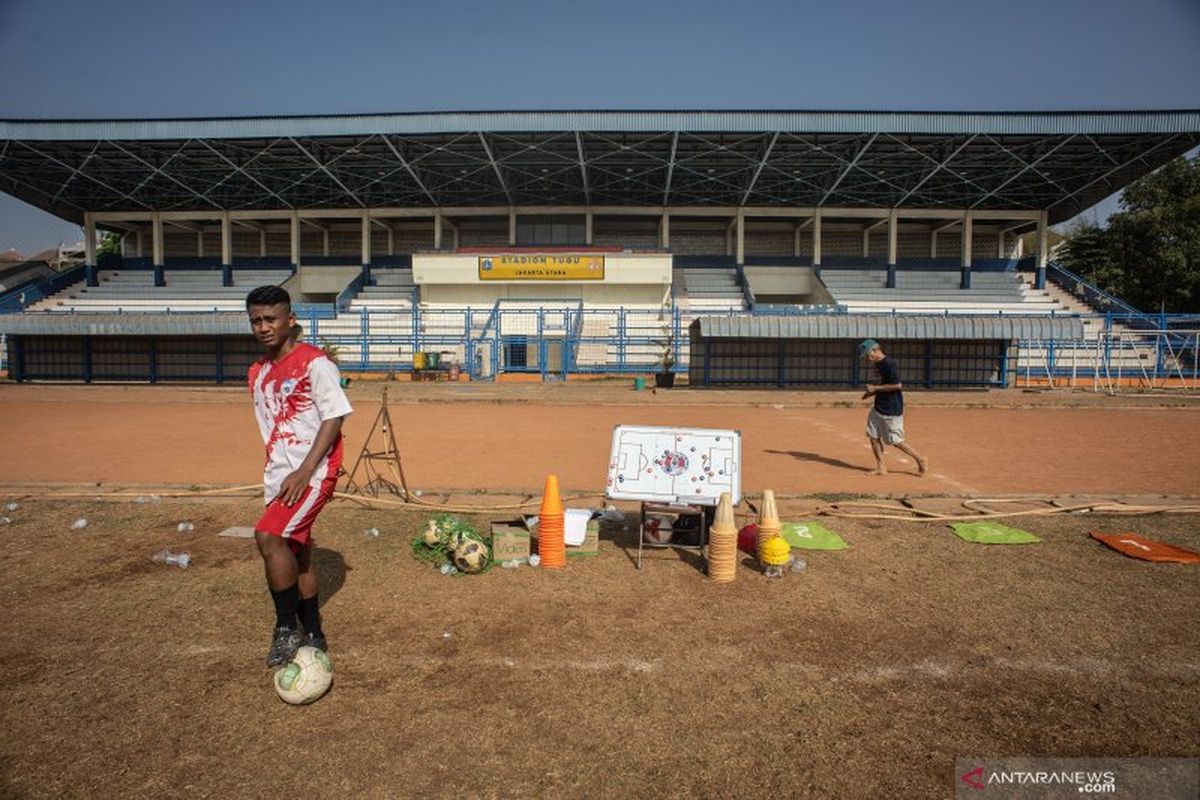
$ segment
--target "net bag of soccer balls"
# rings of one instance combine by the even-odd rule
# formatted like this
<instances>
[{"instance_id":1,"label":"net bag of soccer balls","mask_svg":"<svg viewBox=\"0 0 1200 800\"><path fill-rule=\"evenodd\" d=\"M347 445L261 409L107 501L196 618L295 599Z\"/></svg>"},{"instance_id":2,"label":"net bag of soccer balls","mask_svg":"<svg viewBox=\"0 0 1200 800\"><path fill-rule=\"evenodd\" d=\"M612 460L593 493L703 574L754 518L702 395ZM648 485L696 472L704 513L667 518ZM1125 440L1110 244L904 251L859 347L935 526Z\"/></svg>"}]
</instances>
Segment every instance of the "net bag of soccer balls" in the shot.
<instances>
[{"instance_id":1,"label":"net bag of soccer balls","mask_svg":"<svg viewBox=\"0 0 1200 800\"><path fill-rule=\"evenodd\" d=\"M411 542L412 551L415 558L442 568L444 572L452 572L446 565L453 566L453 572L463 574L479 574L491 568L491 553L488 541L468 523L450 514L439 514L428 521L425 527Z\"/></svg>"},{"instance_id":2,"label":"net bag of soccer balls","mask_svg":"<svg viewBox=\"0 0 1200 800\"><path fill-rule=\"evenodd\" d=\"M275 690L281 699L290 704L297 705L310 704L320 698L330 687L332 680L332 665L327 653L311 646L304 646L299 648L291 661L285 666L275 672L274 679Z\"/></svg>"}]
</instances>

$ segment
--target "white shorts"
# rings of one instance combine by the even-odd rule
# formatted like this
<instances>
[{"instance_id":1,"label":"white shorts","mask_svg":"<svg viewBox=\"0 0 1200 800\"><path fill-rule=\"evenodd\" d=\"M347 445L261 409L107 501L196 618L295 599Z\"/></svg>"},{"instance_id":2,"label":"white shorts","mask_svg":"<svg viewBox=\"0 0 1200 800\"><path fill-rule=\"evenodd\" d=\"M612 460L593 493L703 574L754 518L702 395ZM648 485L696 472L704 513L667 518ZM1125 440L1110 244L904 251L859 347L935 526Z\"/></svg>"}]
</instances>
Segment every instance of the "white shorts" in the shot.
<instances>
[{"instance_id":1,"label":"white shorts","mask_svg":"<svg viewBox=\"0 0 1200 800\"><path fill-rule=\"evenodd\" d=\"M867 436L872 439L879 439L890 446L904 442L904 431L903 416L886 416L878 412L875 408L871 408L869 412L866 429Z\"/></svg>"}]
</instances>

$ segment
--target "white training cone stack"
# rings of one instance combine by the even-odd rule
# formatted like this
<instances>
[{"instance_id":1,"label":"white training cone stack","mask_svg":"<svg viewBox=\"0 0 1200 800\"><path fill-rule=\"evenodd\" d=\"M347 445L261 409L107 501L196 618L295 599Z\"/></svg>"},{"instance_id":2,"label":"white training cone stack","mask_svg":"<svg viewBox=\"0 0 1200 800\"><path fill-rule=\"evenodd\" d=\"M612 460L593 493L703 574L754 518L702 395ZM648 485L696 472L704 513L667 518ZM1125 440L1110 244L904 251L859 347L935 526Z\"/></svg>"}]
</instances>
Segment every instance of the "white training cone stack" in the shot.
<instances>
[{"instance_id":1,"label":"white training cone stack","mask_svg":"<svg viewBox=\"0 0 1200 800\"><path fill-rule=\"evenodd\" d=\"M709 533L708 572L711 579L717 582L732 582L736 576L737 542L737 531L734 518L730 493L721 493L715 512L714 521Z\"/></svg>"}]
</instances>

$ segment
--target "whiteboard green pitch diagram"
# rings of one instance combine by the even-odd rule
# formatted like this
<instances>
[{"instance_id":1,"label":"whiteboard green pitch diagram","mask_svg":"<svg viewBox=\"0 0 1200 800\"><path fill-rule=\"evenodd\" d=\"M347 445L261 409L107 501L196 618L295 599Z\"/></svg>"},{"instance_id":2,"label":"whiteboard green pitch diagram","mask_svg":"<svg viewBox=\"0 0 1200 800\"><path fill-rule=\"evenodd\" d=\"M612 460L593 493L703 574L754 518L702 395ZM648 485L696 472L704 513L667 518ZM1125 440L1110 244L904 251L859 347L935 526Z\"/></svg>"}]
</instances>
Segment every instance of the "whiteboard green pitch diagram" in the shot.
<instances>
[{"instance_id":1,"label":"whiteboard green pitch diagram","mask_svg":"<svg viewBox=\"0 0 1200 800\"><path fill-rule=\"evenodd\" d=\"M726 430L621 425L614 427L605 493L609 498L650 502L716 505L721 493L729 492L734 506L740 501L740 431Z\"/></svg>"}]
</instances>

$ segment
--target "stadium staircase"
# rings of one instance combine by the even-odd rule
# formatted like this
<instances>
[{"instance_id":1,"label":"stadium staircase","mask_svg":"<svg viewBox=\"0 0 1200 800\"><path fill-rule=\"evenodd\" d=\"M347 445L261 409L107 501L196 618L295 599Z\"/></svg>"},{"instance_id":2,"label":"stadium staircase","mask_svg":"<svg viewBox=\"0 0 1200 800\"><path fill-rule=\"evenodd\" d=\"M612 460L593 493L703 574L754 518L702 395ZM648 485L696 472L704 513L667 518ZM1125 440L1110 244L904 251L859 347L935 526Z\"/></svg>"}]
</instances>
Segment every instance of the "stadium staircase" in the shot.
<instances>
[{"instance_id":1,"label":"stadium staircase","mask_svg":"<svg viewBox=\"0 0 1200 800\"><path fill-rule=\"evenodd\" d=\"M1110 374L1134 376L1152 370L1163 355L1159 337L1142 335L1131 325L1105 318L1108 310L1089 303L1084 296L1085 292L1073 293L1051 280L1046 280L1044 292L1062 307L1064 313L1079 314L1084 330L1083 341L1069 348L1059 344L1053 360L1058 372L1077 367L1090 368L1102 355ZM1032 290L1036 276L1031 270L1018 273L1023 284ZM1037 355L1025 354L1043 369L1050 356L1043 352ZM1135 316L1139 313L1113 297L1112 302L1121 304L1119 311L1129 311ZM1163 365L1170 371L1181 367L1178 363ZM1088 285L1098 295L1103 295L1100 291Z\"/></svg>"},{"instance_id":2,"label":"stadium staircase","mask_svg":"<svg viewBox=\"0 0 1200 800\"><path fill-rule=\"evenodd\" d=\"M318 337L339 347L339 359L342 363L394 370L412 362L414 330L414 304L415 287L411 268L377 268L370 273L374 284L362 287L335 319L318 322ZM363 333L368 335L368 345L364 352Z\"/></svg>"},{"instance_id":3,"label":"stadium staircase","mask_svg":"<svg viewBox=\"0 0 1200 800\"><path fill-rule=\"evenodd\" d=\"M290 270L234 269L232 286L223 286L221 270L168 270L164 272L165 286L154 286L154 272L146 270L101 270L98 275L99 286L89 287L83 280L35 303L25 310L33 312L150 313L175 313L225 311L244 311L246 293L260 285L281 283L291 276Z\"/></svg>"},{"instance_id":4,"label":"stadium staircase","mask_svg":"<svg viewBox=\"0 0 1200 800\"><path fill-rule=\"evenodd\" d=\"M1036 289L1025 283L1016 272L974 272L971 277L971 289L961 289L959 271L899 271L896 276L896 288L886 287L886 273L879 269L823 270L821 278L835 302L846 307L849 313L883 312L969 314L1010 314L1021 315L1063 313L1064 307L1047 292Z\"/></svg>"}]
</instances>

